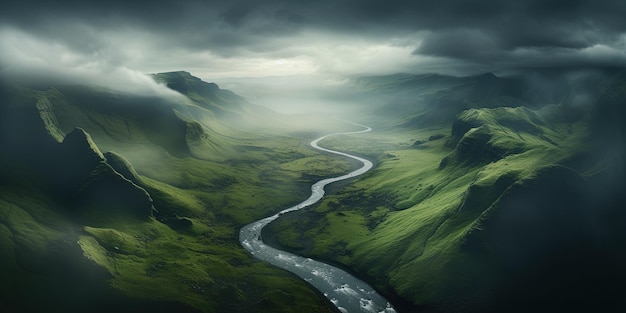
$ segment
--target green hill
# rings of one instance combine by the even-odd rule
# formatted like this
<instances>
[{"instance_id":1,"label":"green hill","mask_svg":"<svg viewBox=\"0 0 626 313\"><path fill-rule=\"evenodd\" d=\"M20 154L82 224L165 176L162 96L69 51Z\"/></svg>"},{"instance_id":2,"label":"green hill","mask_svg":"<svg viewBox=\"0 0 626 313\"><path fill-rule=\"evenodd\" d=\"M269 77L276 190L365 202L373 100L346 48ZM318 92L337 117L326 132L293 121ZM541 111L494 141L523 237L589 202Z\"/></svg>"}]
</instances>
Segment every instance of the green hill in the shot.
<instances>
[{"instance_id":1,"label":"green hill","mask_svg":"<svg viewBox=\"0 0 626 313\"><path fill-rule=\"evenodd\" d=\"M377 159L378 165L373 171L336 194L330 196L312 211L291 213L271 224L263 236L277 245L314 258L320 258L347 268L372 282L389 297L399 299L400 311L432 312L549 312L580 309L618 311L625 308L623 287L617 287L626 274L621 265L626 259L620 247L624 245L623 180L623 130L623 82L619 80L604 88L598 99L587 104L587 115L565 120L558 112L566 112L566 100L557 105L526 107L497 106L489 92L484 95L487 107L481 107L480 101L445 124L403 124L404 128L395 127L354 138L334 138L321 143L332 148L360 153ZM472 91L467 94L479 94L483 91Z\"/></svg>"},{"instance_id":2,"label":"green hill","mask_svg":"<svg viewBox=\"0 0 626 313\"><path fill-rule=\"evenodd\" d=\"M26 312L55 311L134 312L138 311L171 312L218 312L227 308L232 312L294 312L293 302L308 311L332 312L329 302L305 283L289 274L254 260L238 244L238 231L241 226L276 211L304 196L313 177L303 176L304 166L314 164L319 176L345 171L349 165L311 151L301 137L286 136L282 130L271 132L248 131L256 126L244 123L272 113L252 105L233 93L203 82L187 73L155 74L156 79L185 94L171 97L141 96L86 86L37 83L35 87L3 83L0 89L0 274L0 310Z\"/></svg>"}]
</instances>

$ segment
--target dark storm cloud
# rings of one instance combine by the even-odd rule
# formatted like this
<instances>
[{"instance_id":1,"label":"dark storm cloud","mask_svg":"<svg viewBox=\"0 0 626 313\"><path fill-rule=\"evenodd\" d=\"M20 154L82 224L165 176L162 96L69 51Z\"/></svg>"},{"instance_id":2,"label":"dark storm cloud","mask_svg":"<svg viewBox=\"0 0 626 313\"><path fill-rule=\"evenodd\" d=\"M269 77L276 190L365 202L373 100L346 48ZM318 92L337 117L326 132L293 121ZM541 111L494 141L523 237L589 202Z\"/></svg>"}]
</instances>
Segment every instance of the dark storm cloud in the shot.
<instances>
[{"instance_id":1,"label":"dark storm cloud","mask_svg":"<svg viewBox=\"0 0 626 313\"><path fill-rule=\"evenodd\" d=\"M307 1L274 0L270 1L237 0L223 1L110 1L68 0L64 1L7 0L0 2L0 27L13 27L39 38L54 41L76 51L93 55L109 49L113 40L122 49L136 46L135 50L151 53L154 59L160 52L171 58L176 53L208 53L218 58L257 57L270 59L308 56L318 69L344 68L337 62L373 55L364 53L368 46L377 47L383 45L409 48L395 51L406 55L402 60L405 70L412 71L446 65L463 68L500 69L540 66L626 65L626 21L621 14L626 11L626 1L541 0L527 1L509 0L497 1L475 0L437 1L361 0L333 1L329 0ZM132 31L136 39L126 42L110 39L115 36L122 37ZM117 63L137 61L122 53L117 56ZM415 58L414 69L406 68L410 58ZM343 45L354 46L352 50L342 47L340 51L330 51ZM352 57L343 55L349 52L359 54ZM108 62L116 62L110 54Z\"/></svg>"}]
</instances>

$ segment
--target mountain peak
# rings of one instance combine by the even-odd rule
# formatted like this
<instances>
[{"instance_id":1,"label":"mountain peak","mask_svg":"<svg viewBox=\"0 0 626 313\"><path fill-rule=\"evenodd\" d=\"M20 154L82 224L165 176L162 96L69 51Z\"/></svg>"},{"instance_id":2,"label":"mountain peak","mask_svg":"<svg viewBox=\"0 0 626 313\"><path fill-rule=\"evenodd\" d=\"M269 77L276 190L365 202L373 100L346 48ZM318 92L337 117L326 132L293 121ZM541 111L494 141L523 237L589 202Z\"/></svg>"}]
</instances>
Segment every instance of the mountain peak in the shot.
<instances>
[{"instance_id":1,"label":"mountain peak","mask_svg":"<svg viewBox=\"0 0 626 313\"><path fill-rule=\"evenodd\" d=\"M192 91L198 91L201 89L206 89L212 92L220 88L216 84L212 83L208 83L203 81L199 78L194 76L189 72L185 71L173 71L175 72L170 72L153 74L152 76L155 81L165 84L167 87L183 94L187 94Z\"/></svg>"},{"instance_id":2,"label":"mountain peak","mask_svg":"<svg viewBox=\"0 0 626 313\"><path fill-rule=\"evenodd\" d=\"M223 116L228 115L233 117L243 112L242 104L246 105L243 98L228 90L221 89L217 84L206 82L199 78L194 76L188 72L184 71L177 71L173 72L152 74L154 80L183 95L187 96L199 106L212 111L219 116Z\"/></svg>"},{"instance_id":3,"label":"mountain peak","mask_svg":"<svg viewBox=\"0 0 626 313\"><path fill-rule=\"evenodd\" d=\"M189 72L187 71L181 70L179 71L175 71L159 73L151 74L154 76L176 76L183 77L198 78L194 76Z\"/></svg>"},{"instance_id":4,"label":"mountain peak","mask_svg":"<svg viewBox=\"0 0 626 313\"><path fill-rule=\"evenodd\" d=\"M182 70L180 71L175 71L159 73L151 74L152 77L157 81L166 83L174 81L183 81L199 83L198 82L206 83L199 78L193 75L187 71Z\"/></svg>"},{"instance_id":5,"label":"mountain peak","mask_svg":"<svg viewBox=\"0 0 626 313\"><path fill-rule=\"evenodd\" d=\"M102 153L93 141L88 133L84 129L77 127L66 135L63 141L63 146L81 155L85 155L95 163L99 162L105 159Z\"/></svg>"}]
</instances>

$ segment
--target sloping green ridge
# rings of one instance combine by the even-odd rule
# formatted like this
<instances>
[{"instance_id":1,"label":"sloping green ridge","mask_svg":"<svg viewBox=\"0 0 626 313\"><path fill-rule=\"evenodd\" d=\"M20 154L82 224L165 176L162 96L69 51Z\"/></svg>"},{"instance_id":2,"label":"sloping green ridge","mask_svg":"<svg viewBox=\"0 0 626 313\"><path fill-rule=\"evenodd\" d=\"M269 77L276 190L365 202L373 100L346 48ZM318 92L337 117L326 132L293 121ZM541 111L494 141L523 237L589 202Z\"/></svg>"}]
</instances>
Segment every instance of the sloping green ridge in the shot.
<instances>
[{"instance_id":1,"label":"sloping green ridge","mask_svg":"<svg viewBox=\"0 0 626 313\"><path fill-rule=\"evenodd\" d=\"M381 155L379 166L343 193L330 196L311 213L297 212L271 224L263 238L275 236L276 244L319 258L342 264L368 279L391 297L397 295L412 302L407 308L448 312L489 312L537 310L543 312L562 308L615 306L620 292L603 285L593 292L587 284L597 283L609 273L616 274L615 282L624 274L616 271L619 257L614 242L606 247L597 236L597 226L609 223L603 210L590 210L595 172L583 162L573 162L586 154L589 148L586 121L571 124L557 123L540 112L522 107L503 108L471 109L458 115L447 140L427 141L416 147L397 134L396 148ZM372 134L359 146L354 140L336 139L321 143L335 148L359 152L390 140L396 133L390 130L388 134ZM443 132L442 128L416 130L412 137L425 138ZM609 267L593 274L600 267L593 253L606 257ZM570 295L587 298L583 302L575 302ZM560 164L580 166L578 172ZM575 244L580 244L580 255L576 254ZM551 290L556 284L564 290ZM564 269L555 271L560 263Z\"/></svg>"},{"instance_id":2,"label":"sloping green ridge","mask_svg":"<svg viewBox=\"0 0 626 313\"><path fill-rule=\"evenodd\" d=\"M43 91L20 87L2 88L1 122L0 183L1 212L5 213L0 227L3 271L1 306L8 310L39 311L43 309L71 311L125 311L185 312L190 311L219 312L227 309L232 312L291 312L302 309L318 312L332 311L326 299L305 283L289 274L255 261L239 246L237 234L242 225L285 206L303 196L310 178L300 176L302 165L280 168L280 162L294 162L300 158L327 159L311 151L296 138L245 133L221 124L213 112L199 107L187 98L167 99L133 96L85 87L61 86ZM81 286L80 299L73 302L56 286L65 282ZM65 253L59 258L49 253L58 241L63 243ZM290 178L273 182L269 189L266 176ZM320 175L334 174L339 169L327 168ZM38 269L23 265L39 259ZM254 197L266 193L268 201L260 202ZM75 262L80 263L83 270L71 267ZM85 276L69 281L64 277ZM18 288L12 288L15 281L21 281ZM118 151L101 153L101 149Z\"/></svg>"},{"instance_id":3,"label":"sloping green ridge","mask_svg":"<svg viewBox=\"0 0 626 313\"><path fill-rule=\"evenodd\" d=\"M215 83L207 83L194 76L187 72L180 71L178 72L160 73L152 75L156 81L164 84L169 88L187 96L193 101L200 106L208 109L220 117L234 117L242 114L242 105L245 101L242 97L238 96L230 91L220 89Z\"/></svg>"}]
</instances>

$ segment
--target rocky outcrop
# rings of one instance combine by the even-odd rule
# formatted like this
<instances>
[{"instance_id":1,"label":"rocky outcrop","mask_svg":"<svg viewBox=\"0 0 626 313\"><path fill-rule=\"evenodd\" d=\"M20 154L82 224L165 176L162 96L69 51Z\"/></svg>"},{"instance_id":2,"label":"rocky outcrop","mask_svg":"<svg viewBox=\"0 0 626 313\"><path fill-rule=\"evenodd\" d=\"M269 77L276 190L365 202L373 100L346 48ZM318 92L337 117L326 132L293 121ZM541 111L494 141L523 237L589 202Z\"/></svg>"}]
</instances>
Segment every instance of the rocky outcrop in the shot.
<instances>
[{"instance_id":1,"label":"rocky outcrop","mask_svg":"<svg viewBox=\"0 0 626 313\"><path fill-rule=\"evenodd\" d=\"M59 183L63 188L62 193L80 210L86 209L92 211L104 211L114 213L127 213L137 217L146 217L151 216L154 209L151 197L143 188L136 184L138 177L131 165L122 157L113 153L107 153L108 160L93 141L90 135L81 128L76 128L66 135L62 143L62 159L60 159L61 170L58 179ZM116 171L115 167L120 168L120 172ZM116 166L111 165L109 161Z\"/></svg>"},{"instance_id":2,"label":"rocky outcrop","mask_svg":"<svg viewBox=\"0 0 626 313\"><path fill-rule=\"evenodd\" d=\"M61 147L60 156L57 160L59 168L59 178L60 183L65 182L69 184L68 189L77 189L77 185L81 185L88 177L90 172L101 162L105 160L104 156L87 133L81 128L76 128L67 134L63 140Z\"/></svg>"},{"instance_id":3,"label":"rocky outcrop","mask_svg":"<svg viewBox=\"0 0 626 313\"><path fill-rule=\"evenodd\" d=\"M126 214L140 218L146 218L153 215L154 208L152 199L146 190L127 179L121 174L117 172L107 163L102 161L90 172L88 178L74 195L74 202L82 208L92 211L97 211L109 213L117 213Z\"/></svg>"},{"instance_id":4,"label":"rocky outcrop","mask_svg":"<svg viewBox=\"0 0 626 313\"><path fill-rule=\"evenodd\" d=\"M472 165L485 164L499 160L509 155L521 153L531 148L523 136L537 137L549 144L555 144L543 135L544 131L541 127L546 125L539 114L522 106L516 108L474 109L467 110L458 115L453 124L450 138L445 144L450 147L454 147L453 152L441 161L440 168L444 168L450 164L465 165Z\"/></svg>"},{"instance_id":5,"label":"rocky outcrop","mask_svg":"<svg viewBox=\"0 0 626 313\"><path fill-rule=\"evenodd\" d=\"M117 172L119 173L125 178L131 181L136 185L140 185L139 177L136 171L128 160L121 155L114 152L110 151L103 154L106 159L106 162Z\"/></svg>"},{"instance_id":6,"label":"rocky outcrop","mask_svg":"<svg viewBox=\"0 0 626 313\"><path fill-rule=\"evenodd\" d=\"M498 126L509 129L514 132L522 132L534 135L539 135L543 133L542 129L538 126L546 125L541 117L535 112L524 107L511 108L507 107L500 107L502 108L486 109L486 108L466 110L459 114L454 121L452 127L451 135L447 145L454 147L470 129L479 127L483 125L487 125Z\"/></svg>"}]
</instances>

